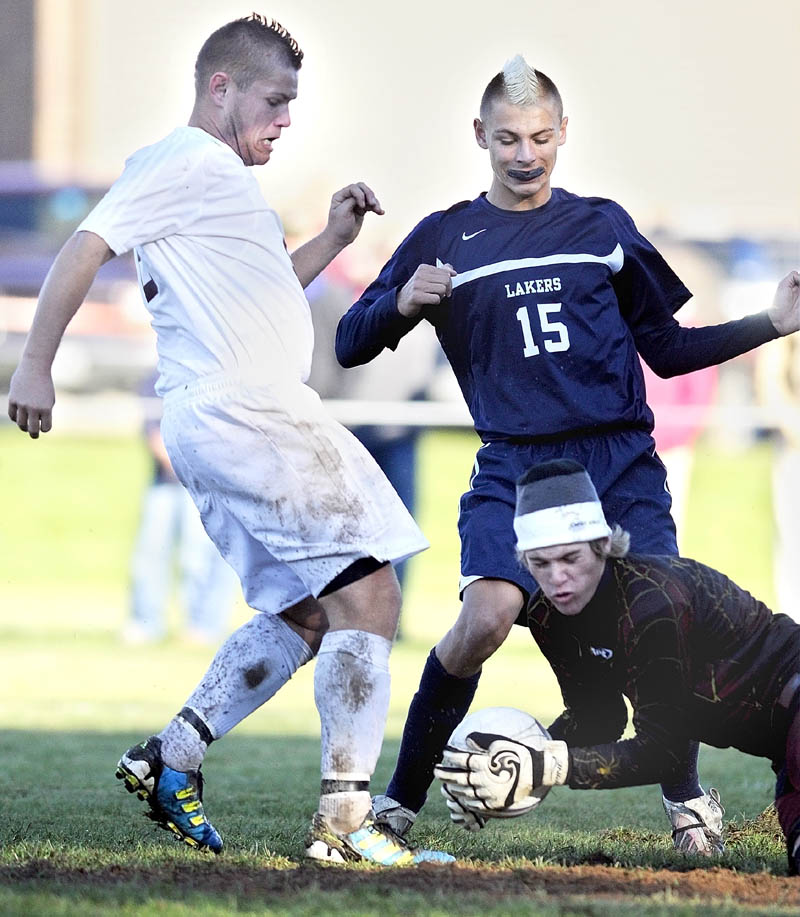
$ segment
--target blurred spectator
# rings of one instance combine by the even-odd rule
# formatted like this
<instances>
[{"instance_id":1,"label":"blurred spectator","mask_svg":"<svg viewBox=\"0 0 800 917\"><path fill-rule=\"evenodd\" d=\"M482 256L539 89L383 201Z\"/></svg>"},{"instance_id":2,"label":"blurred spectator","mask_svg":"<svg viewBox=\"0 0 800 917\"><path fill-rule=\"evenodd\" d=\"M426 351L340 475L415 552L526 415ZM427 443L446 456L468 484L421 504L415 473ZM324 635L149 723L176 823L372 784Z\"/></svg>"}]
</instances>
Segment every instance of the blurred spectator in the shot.
<instances>
[{"instance_id":1,"label":"blurred spectator","mask_svg":"<svg viewBox=\"0 0 800 917\"><path fill-rule=\"evenodd\" d=\"M706 428L710 414L717 400L721 374L731 371L731 363L721 367L714 366L689 374L663 379L642 363L648 402L655 416L654 437L658 454L667 468L667 482L672 498L672 515L676 525L679 550L684 542L687 511L696 443ZM692 299L681 308L678 317L683 325L706 325L723 321L722 302L724 290L724 273L720 264L695 246L667 238L659 239L659 249L672 267L686 282L693 294Z\"/></svg>"},{"instance_id":2,"label":"blurred spectator","mask_svg":"<svg viewBox=\"0 0 800 917\"><path fill-rule=\"evenodd\" d=\"M745 315L753 303L770 303L774 294L775 281L782 275L773 261L767 245L754 239L736 237L728 240L726 245L727 273L722 292L721 300L723 320L737 319ZM745 354L720 368L720 402L730 407L753 406L759 400L757 376L759 363L773 349L768 347L763 353L759 350ZM721 445L736 448L751 445L764 432L757 427L729 425L720 429L718 438Z\"/></svg>"},{"instance_id":3,"label":"blurred spectator","mask_svg":"<svg viewBox=\"0 0 800 917\"><path fill-rule=\"evenodd\" d=\"M800 480L800 346L795 336L777 339L763 348L759 354L756 377L759 400L767 413L769 426L777 431L777 435L772 484L776 542L774 553L774 579L778 610L800 622L800 488L798 484Z\"/></svg>"},{"instance_id":4,"label":"blurred spectator","mask_svg":"<svg viewBox=\"0 0 800 917\"><path fill-rule=\"evenodd\" d=\"M668 486L672 497L672 514L676 527L679 550L682 546L696 440L705 428L708 414L715 400L718 374L718 368L714 366L685 375L665 379L659 377L643 363L648 401L655 415L654 437L658 454L666 466Z\"/></svg>"},{"instance_id":5,"label":"blurred spectator","mask_svg":"<svg viewBox=\"0 0 800 917\"><path fill-rule=\"evenodd\" d=\"M232 608L239 590L238 579L232 568L224 561L204 530L197 510L189 495L174 474L161 438L159 411L151 409L158 404L154 388L156 377L155 373L146 379L139 392L145 400L144 438L152 461L152 477L143 495L140 521L131 564L131 602L130 617L123 631L123 639L133 645L161 640L167 635L167 613L176 567L178 574L182 604L186 618L181 635L186 642L204 645L215 645L227 631Z\"/></svg>"}]
</instances>

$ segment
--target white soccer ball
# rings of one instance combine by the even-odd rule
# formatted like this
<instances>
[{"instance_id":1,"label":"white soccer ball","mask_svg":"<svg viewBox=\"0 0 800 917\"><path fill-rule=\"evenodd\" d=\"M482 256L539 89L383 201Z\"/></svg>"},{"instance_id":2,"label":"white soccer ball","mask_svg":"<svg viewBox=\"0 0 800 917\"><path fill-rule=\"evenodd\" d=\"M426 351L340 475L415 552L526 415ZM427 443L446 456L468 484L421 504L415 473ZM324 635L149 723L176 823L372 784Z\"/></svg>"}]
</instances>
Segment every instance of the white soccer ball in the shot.
<instances>
[{"instance_id":1,"label":"white soccer ball","mask_svg":"<svg viewBox=\"0 0 800 917\"><path fill-rule=\"evenodd\" d=\"M475 732L493 734L525 744L533 748L541 747L543 742L551 739L549 733L535 717L521 710L510 707L488 707L468 714L455 729L449 738L448 745L469 752L466 741L468 735ZM484 809L476 809L483 817L504 818L517 817L528 813L543 801L551 787L535 788L532 794L504 809L488 811Z\"/></svg>"}]
</instances>

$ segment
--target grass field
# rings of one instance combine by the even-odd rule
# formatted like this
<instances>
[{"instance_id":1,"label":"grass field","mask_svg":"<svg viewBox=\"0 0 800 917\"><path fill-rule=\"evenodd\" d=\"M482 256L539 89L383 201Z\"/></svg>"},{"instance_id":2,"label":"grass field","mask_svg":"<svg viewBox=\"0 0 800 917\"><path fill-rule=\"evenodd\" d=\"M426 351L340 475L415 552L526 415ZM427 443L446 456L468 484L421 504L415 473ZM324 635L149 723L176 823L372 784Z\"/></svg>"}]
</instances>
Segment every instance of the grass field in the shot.
<instances>
[{"instance_id":1,"label":"grass field","mask_svg":"<svg viewBox=\"0 0 800 917\"><path fill-rule=\"evenodd\" d=\"M372 914L595 914L798 913L800 892L785 875L784 855L773 820L760 815L771 801L772 781L768 764L730 750L702 749L703 783L720 787L727 810L728 850L718 867L698 870L672 852L657 787L592 793L553 791L537 815L490 827L474 836L450 830L444 806L434 794L415 828L417 842L444 846L463 859L456 869L377 870L316 868L301 862L302 841L318 789L318 721L312 699L312 668L303 669L277 697L209 751L206 768L208 811L226 841L226 853L212 860L173 843L140 815L137 802L112 779L119 752L165 723L203 673L211 652L182 644L178 609L171 612L175 637L155 647L131 648L117 639L126 613L127 565L146 468L144 455L135 439L77 439L53 434L34 444L8 427L0 429L0 479L3 483L3 521L0 542L0 914ZM434 547L414 561L407 593L402 640L393 654L393 699L376 786L388 779L405 713L425 655L456 614L457 500L471 466L474 438L464 433L430 433L423 442L421 523ZM768 445L730 455L707 444L698 449L684 551L723 569L761 598L772 602ZM527 708L545 722L559 711L555 681L524 631L520 629L487 665L475 706L504 703ZM237 623L249 614L239 605Z\"/></svg>"}]
</instances>

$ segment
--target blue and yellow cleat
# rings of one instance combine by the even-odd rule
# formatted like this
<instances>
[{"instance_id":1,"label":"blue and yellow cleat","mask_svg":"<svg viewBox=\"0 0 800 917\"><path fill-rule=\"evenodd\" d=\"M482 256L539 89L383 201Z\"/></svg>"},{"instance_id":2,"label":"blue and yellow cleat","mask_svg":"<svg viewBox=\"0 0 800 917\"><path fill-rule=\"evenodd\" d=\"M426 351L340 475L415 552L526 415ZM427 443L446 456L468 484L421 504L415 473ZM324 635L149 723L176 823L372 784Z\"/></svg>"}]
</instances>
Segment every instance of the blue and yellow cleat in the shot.
<instances>
[{"instance_id":1,"label":"blue and yellow cleat","mask_svg":"<svg viewBox=\"0 0 800 917\"><path fill-rule=\"evenodd\" d=\"M446 852L416 849L385 827L376 825L373 814L368 815L358 829L348 834L339 834L331 829L320 814L315 813L306 842L306 857L319 861L332 863L365 862L383 866L410 866L428 862L446 864L455 862L455 858Z\"/></svg>"},{"instance_id":2,"label":"blue and yellow cleat","mask_svg":"<svg viewBox=\"0 0 800 917\"><path fill-rule=\"evenodd\" d=\"M161 827L172 832L178 839L198 850L209 850L219 854L223 845L221 837L207 819L202 805L203 779L200 770L185 772L176 771L163 764L161 757L161 740L156 736L151 736L139 745L132 747L120 759L115 776L123 781L126 789L148 803L151 810L146 815Z\"/></svg>"}]
</instances>

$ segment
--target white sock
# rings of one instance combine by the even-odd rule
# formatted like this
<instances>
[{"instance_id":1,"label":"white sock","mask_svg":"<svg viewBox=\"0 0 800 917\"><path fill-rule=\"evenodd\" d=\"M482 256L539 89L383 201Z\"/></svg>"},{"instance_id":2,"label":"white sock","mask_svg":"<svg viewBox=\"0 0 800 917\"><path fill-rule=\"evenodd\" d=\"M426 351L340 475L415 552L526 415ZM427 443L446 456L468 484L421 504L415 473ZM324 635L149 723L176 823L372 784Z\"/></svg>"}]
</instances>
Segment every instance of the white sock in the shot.
<instances>
[{"instance_id":1,"label":"white sock","mask_svg":"<svg viewBox=\"0 0 800 917\"><path fill-rule=\"evenodd\" d=\"M195 769L200 766L211 740L220 738L275 694L292 676L299 667L309 661L313 655L309 646L280 616L258 612L254 617L233 633L219 649L205 675L182 709L159 735L162 741L162 757L167 766L180 771Z\"/></svg>"},{"instance_id":2,"label":"white sock","mask_svg":"<svg viewBox=\"0 0 800 917\"><path fill-rule=\"evenodd\" d=\"M314 681L316 705L320 715L322 747L321 761L322 785L319 811L334 830L342 833L352 831L359 827L372 806L368 785L381 750L390 694L389 657L392 645L390 640L361 630L338 630L326 634L322 641L317 660Z\"/></svg>"}]
</instances>

